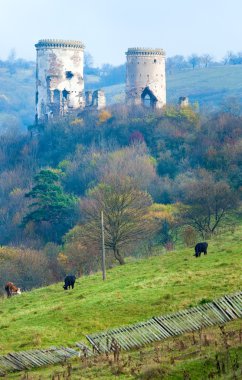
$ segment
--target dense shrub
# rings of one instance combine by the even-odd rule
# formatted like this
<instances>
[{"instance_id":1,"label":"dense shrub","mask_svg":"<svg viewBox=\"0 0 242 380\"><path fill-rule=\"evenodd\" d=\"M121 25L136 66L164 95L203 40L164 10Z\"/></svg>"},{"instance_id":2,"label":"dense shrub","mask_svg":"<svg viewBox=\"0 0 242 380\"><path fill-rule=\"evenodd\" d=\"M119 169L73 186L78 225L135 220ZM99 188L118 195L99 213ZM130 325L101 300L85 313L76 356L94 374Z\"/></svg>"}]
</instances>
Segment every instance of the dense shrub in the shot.
<instances>
[{"instance_id":1,"label":"dense shrub","mask_svg":"<svg viewBox=\"0 0 242 380\"><path fill-rule=\"evenodd\" d=\"M8 281L12 282L24 290L27 290L36 287L38 287L49 284L54 281L55 278L49 268L49 263L47 259L44 254L39 251L35 251L30 249L26 249L7 247L2 247L0 250L0 293L4 294L4 286Z\"/></svg>"}]
</instances>

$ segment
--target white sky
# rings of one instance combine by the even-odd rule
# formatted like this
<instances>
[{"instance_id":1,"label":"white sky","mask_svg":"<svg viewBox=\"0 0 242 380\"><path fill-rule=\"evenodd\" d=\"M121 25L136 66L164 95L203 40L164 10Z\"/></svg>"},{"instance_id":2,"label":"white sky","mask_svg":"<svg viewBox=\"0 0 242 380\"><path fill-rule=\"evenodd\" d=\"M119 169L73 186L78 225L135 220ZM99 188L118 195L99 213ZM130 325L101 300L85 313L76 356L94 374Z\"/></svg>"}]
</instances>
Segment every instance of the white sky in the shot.
<instances>
[{"instance_id":1,"label":"white sky","mask_svg":"<svg viewBox=\"0 0 242 380\"><path fill-rule=\"evenodd\" d=\"M124 62L127 48L136 46L164 48L168 56L179 54L186 55L208 53L219 59L223 57L228 50L236 51L242 51L242 0L112 0L0 0L0 59L5 59L11 49L15 48L18 57L35 60L34 44L41 38L56 38L81 40L85 43L86 49L93 55L96 66L106 62L117 65Z\"/></svg>"}]
</instances>

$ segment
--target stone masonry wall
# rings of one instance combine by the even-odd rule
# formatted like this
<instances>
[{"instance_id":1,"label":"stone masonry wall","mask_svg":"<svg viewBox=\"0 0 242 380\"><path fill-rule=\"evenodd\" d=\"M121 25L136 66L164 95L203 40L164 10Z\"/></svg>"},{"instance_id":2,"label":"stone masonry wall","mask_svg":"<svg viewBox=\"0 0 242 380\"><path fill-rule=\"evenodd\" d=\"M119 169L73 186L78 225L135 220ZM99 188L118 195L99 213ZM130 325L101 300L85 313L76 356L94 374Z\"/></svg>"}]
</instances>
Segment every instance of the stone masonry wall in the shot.
<instances>
[{"instance_id":1,"label":"stone masonry wall","mask_svg":"<svg viewBox=\"0 0 242 380\"><path fill-rule=\"evenodd\" d=\"M83 69L83 54L84 46L81 42L77 41L47 40L41 40L36 44L37 54L36 83L36 119L44 121L53 116L63 116L75 110L84 108L85 104L84 90Z\"/></svg>"},{"instance_id":2,"label":"stone masonry wall","mask_svg":"<svg viewBox=\"0 0 242 380\"><path fill-rule=\"evenodd\" d=\"M128 105L146 103L146 98L150 103L150 105L156 108L160 108L166 104L166 86L165 63L165 52L161 49L130 48L126 53L127 58L126 69L126 101Z\"/></svg>"}]
</instances>

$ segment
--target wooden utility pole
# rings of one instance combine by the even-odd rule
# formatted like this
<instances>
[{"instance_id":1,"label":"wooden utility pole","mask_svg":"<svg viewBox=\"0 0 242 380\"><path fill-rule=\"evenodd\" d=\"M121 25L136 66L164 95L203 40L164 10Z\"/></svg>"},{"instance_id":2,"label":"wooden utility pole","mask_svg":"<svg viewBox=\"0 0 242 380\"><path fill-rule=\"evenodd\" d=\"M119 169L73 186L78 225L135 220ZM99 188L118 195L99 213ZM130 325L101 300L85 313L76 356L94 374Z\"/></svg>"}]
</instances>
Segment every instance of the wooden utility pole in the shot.
<instances>
[{"instance_id":1,"label":"wooden utility pole","mask_svg":"<svg viewBox=\"0 0 242 380\"><path fill-rule=\"evenodd\" d=\"M102 237L102 272L103 280L107 279L106 278L106 271L105 254L105 244L104 227L104 222L103 211L101 211L101 221Z\"/></svg>"}]
</instances>

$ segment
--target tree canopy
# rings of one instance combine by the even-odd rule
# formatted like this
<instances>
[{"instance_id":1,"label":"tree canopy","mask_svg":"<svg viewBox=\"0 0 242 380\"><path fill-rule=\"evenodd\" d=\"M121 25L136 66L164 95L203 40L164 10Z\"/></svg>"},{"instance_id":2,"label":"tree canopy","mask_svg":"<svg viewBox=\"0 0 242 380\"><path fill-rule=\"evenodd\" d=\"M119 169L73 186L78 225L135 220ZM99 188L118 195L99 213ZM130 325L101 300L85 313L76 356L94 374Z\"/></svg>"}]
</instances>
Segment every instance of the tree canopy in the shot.
<instances>
[{"instance_id":1,"label":"tree canopy","mask_svg":"<svg viewBox=\"0 0 242 380\"><path fill-rule=\"evenodd\" d=\"M151 231L152 225L147 218L148 208L152 203L152 199L148 193L135 189L127 178L116 179L115 177L110 179L109 183L101 183L89 192L89 197L83 200L81 208L84 215L85 224L83 230L86 238L100 245L101 241L101 222L100 217L103 210L104 218L105 242L106 248L112 250L115 257L120 264L124 264L124 259L121 252L129 245L145 238Z\"/></svg>"},{"instance_id":2,"label":"tree canopy","mask_svg":"<svg viewBox=\"0 0 242 380\"><path fill-rule=\"evenodd\" d=\"M26 193L26 197L31 199L32 201L28 207L32 210L23 218L23 225L25 226L31 222L32 222L38 226L44 222L48 222L57 238L53 239L58 241L63 233L72 226L75 220L75 212L77 200L74 196L64 193L62 186L60 184L60 180L61 172L56 170L48 169L42 169L34 178L35 184L30 192Z\"/></svg>"}]
</instances>

